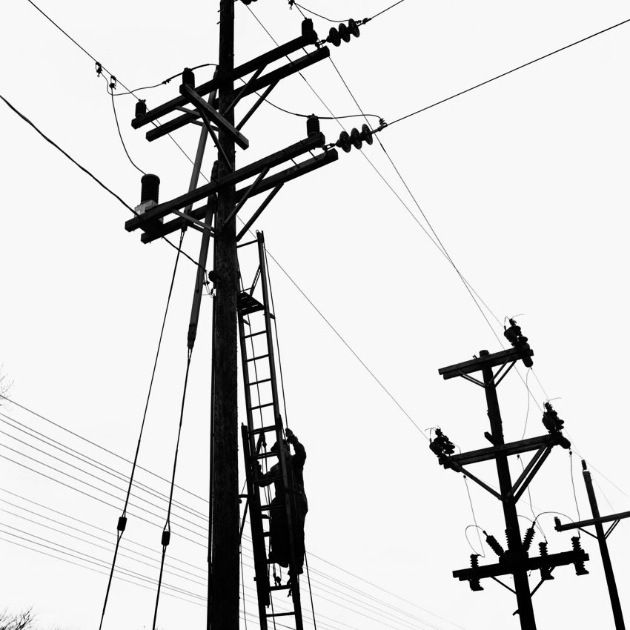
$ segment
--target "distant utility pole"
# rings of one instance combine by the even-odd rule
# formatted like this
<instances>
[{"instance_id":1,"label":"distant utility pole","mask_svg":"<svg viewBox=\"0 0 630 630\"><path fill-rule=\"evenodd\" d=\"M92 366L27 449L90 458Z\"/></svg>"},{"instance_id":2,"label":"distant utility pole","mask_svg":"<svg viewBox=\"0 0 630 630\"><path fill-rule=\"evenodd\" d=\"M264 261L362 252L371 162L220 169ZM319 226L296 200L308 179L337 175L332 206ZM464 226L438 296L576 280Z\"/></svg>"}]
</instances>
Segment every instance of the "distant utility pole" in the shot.
<instances>
[{"instance_id":1,"label":"distant utility pole","mask_svg":"<svg viewBox=\"0 0 630 630\"><path fill-rule=\"evenodd\" d=\"M630 511L605 516L601 516L593 486L591 475L587 468L586 462L582 460L583 476L592 512L592 519L585 520L563 525L557 517L555 519L556 531L564 531L574 529L578 529L591 536L595 537L598 541L608 588L616 630L626 630L618 592L607 543L607 539L621 520L630 517ZM584 528L591 525L595 526L596 536ZM603 523L612 522L609 528L604 532Z\"/></svg>"},{"instance_id":2,"label":"distant utility pole","mask_svg":"<svg viewBox=\"0 0 630 630\"><path fill-rule=\"evenodd\" d=\"M531 367L533 352L515 321L510 319L510 326L504 333L514 348L491 354L484 349L474 359L440 369L439 373L446 379L461 377L484 388L491 431L484 434L491 447L454 455L454 444L439 428L430 446L443 466L462 473L473 480L501 502L506 526L507 550L494 537L486 533L486 540L499 559L497 564L479 566L478 554L471 555L471 568L454 571L453 576L468 583L473 591L483 590L479 579L491 578L516 594L521 630L536 630L536 625L532 601L533 592L546 580L553 579L550 572L554 566L574 564L578 575L587 573L584 563L589 557L580 547L578 538L572 538L573 549L567 552L548 555L546 542L539 544L540 557L529 557L528 550L535 534L534 523L522 539L520 531L516 506L518 501L554 446L569 448L571 443L560 433L564 423L547 402L543 422L550 433L538 437L505 443L496 388L518 360L522 360L526 367ZM465 466L491 460L496 462L499 485L499 492L469 471ZM537 451L516 481L512 482L508 457L533 450ZM541 581L534 591L530 591L528 571L541 570ZM514 589L497 579L503 575L513 575ZM481 371L482 380L471 376Z\"/></svg>"},{"instance_id":3,"label":"distant utility pole","mask_svg":"<svg viewBox=\"0 0 630 630\"><path fill-rule=\"evenodd\" d=\"M237 372L237 325L251 308L253 287L249 295L241 288L237 248L251 243L239 243L285 183L336 161L339 157L335 145L347 152L373 142L373 130L368 126L341 133L337 142L327 145L316 116L308 116L306 123L306 137L244 166L236 167L236 145L242 150L249 148L249 141L242 133L243 128L280 81L330 56L327 42L337 46L359 36L359 23L352 20L331 29L326 40L319 40L310 19L303 20L299 36L235 67L234 62L234 0L220 0L219 64L212 79L197 86L191 69L183 70L179 96L148 111L145 101L139 101L132 124L136 129L151 123L155 126L146 133L148 141L154 141L189 124L201 124L202 132L188 192L168 201L159 203L159 177L152 174L143 176L141 203L125 226L128 231L142 230L141 242L148 243L177 231L193 228L203 234L188 337L189 362L196 334L203 286L206 280L214 283L210 491L208 563L208 628L214 630L239 630L239 548L242 529L239 525ZM261 529L260 538L254 545L259 552L256 561L261 623L266 628L267 619L289 615L285 612L268 612L269 593L290 589L294 605L293 616L298 630L301 626L298 570L294 571L290 585L269 584L267 567L272 563ZM208 134L217 148L216 167L209 183L199 186L198 181ZM248 468L249 501L260 484L256 465ZM268 193L262 203L244 218L246 202L263 193ZM210 236L214 238L214 269L205 275ZM255 100L235 124L235 110L249 96ZM252 462L267 456L259 442L251 442ZM273 427L279 442L284 430L280 414L276 412ZM267 355L246 357L245 364L254 366ZM261 433L249 426L248 439ZM264 299L260 307L267 315L270 307ZM236 218L243 218L243 226L237 233ZM288 56L301 51L306 54L292 60ZM271 340L268 322L264 329Z\"/></svg>"}]
</instances>

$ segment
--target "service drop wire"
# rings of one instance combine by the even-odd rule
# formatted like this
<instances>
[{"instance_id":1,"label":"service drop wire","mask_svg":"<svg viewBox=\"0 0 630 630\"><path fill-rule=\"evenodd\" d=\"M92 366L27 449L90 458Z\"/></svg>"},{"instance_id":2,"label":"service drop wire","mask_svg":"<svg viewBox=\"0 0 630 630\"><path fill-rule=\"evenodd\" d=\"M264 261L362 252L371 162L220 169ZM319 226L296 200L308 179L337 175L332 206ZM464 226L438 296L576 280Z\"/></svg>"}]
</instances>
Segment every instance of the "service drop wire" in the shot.
<instances>
[{"instance_id":1,"label":"service drop wire","mask_svg":"<svg viewBox=\"0 0 630 630\"><path fill-rule=\"evenodd\" d=\"M160 569L156 596L152 629L156 630L156 626L160 595L167 547L170 542L171 529L171 525L170 521L178 458L183 421L187 390L193 347L192 346L187 349L187 358L184 383L180 409L180 413L176 445L175 449L171 482L168 505L167 514L161 540L162 546L162 553L160 565Z\"/></svg>"},{"instance_id":2,"label":"service drop wire","mask_svg":"<svg viewBox=\"0 0 630 630\"><path fill-rule=\"evenodd\" d=\"M119 548L126 524L128 506L138 461L141 443L154 381L159 357L164 333L180 257L185 232L182 230L176 256L164 313L147 395L133 462L124 504L117 531L117 537L101 615L99 626L99 630L102 630L117 559Z\"/></svg>"}]
</instances>

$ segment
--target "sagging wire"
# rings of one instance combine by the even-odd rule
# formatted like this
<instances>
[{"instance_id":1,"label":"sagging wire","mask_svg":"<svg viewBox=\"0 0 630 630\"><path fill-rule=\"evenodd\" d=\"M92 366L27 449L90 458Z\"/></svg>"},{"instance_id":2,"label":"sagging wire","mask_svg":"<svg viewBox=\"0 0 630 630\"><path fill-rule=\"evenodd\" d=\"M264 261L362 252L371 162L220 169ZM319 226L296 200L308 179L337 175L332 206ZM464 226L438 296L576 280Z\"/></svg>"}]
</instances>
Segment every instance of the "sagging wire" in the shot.
<instances>
[{"instance_id":1,"label":"sagging wire","mask_svg":"<svg viewBox=\"0 0 630 630\"><path fill-rule=\"evenodd\" d=\"M314 630L317 630L316 618L313 599L313 595L311 583L309 566L308 559L308 555L305 550L304 558L306 569L310 600L312 616Z\"/></svg>"},{"instance_id":2,"label":"sagging wire","mask_svg":"<svg viewBox=\"0 0 630 630\"><path fill-rule=\"evenodd\" d=\"M182 71L172 75L164 80L160 82L153 85L145 86L136 88L123 92L118 93L113 96L116 96L135 95L136 92L154 89L168 84L174 79L182 75L184 71ZM218 64L214 63L203 63L188 69L192 71L203 68L211 66L218 67Z\"/></svg>"},{"instance_id":3,"label":"sagging wire","mask_svg":"<svg viewBox=\"0 0 630 630\"><path fill-rule=\"evenodd\" d=\"M482 540L479 532L486 532L482 528L476 524L470 524L465 527L464 532L466 540L473 552L477 555L486 558L485 554L483 551L483 545L481 548L481 553L477 553L477 551L472 543L469 538L468 533L469 528L476 528L480 544L482 546Z\"/></svg>"},{"instance_id":4,"label":"sagging wire","mask_svg":"<svg viewBox=\"0 0 630 630\"><path fill-rule=\"evenodd\" d=\"M485 558L484 544L481 538L479 531L483 531L478 524L473 502L467 478L464 474L463 478L466 491L471 511L473 517L474 525L477 529L477 531L480 547L482 551L481 556ZM466 536L467 540L468 540L467 534Z\"/></svg>"},{"instance_id":5,"label":"sagging wire","mask_svg":"<svg viewBox=\"0 0 630 630\"><path fill-rule=\"evenodd\" d=\"M134 168L139 171L142 175L146 175L146 172L137 165L131 157L129 153L121 131L116 106L114 99L114 91L117 86L117 82L116 77L112 75L109 80L102 74L102 68L101 66L97 61L96 68L97 77L103 77L106 83L106 89L111 98L111 102L115 123L119 138L126 156Z\"/></svg>"},{"instance_id":6,"label":"sagging wire","mask_svg":"<svg viewBox=\"0 0 630 630\"><path fill-rule=\"evenodd\" d=\"M114 574L120 544L126 527L127 517L127 510L138 461L142 438L155 377L168 313L180 258L181 250L185 233L182 231L175 261L162 322L152 371L142 419L133 462L123 509L118 523L117 532L117 536L112 563L107 586L98 630L102 629L112 582Z\"/></svg>"},{"instance_id":7,"label":"sagging wire","mask_svg":"<svg viewBox=\"0 0 630 630\"><path fill-rule=\"evenodd\" d=\"M331 18L318 13L300 4L294 0L289 0L288 4L291 9L293 6L297 7L301 14L305 17L304 12L308 13L331 23L340 23L349 21L349 18L340 20ZM398 1L371 16L358 21L359 24L365 24L392 9L406 0L398 0Z\"/></svg>"}]
</instances>

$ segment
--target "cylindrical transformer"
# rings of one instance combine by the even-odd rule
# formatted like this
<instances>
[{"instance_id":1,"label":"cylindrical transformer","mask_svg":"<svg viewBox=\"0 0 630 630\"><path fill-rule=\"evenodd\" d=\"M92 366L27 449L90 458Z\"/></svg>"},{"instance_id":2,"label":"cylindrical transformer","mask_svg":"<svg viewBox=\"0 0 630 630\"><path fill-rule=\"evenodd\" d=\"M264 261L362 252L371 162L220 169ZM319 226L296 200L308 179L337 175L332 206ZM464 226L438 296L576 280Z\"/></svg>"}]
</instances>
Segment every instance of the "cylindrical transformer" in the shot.
<instances>
[{"instance_id":1,"label":"cylindrical transformer","mask_svg":"<svg viewBox=\"0 0 630 630\"><path fill-rule=\"evenodd\" d=\"M145 174L141 179L141 203L152 201L157 204L159 200L159 191L160 179L157 175L151 174Z\"/></svg>"}]
</instances>

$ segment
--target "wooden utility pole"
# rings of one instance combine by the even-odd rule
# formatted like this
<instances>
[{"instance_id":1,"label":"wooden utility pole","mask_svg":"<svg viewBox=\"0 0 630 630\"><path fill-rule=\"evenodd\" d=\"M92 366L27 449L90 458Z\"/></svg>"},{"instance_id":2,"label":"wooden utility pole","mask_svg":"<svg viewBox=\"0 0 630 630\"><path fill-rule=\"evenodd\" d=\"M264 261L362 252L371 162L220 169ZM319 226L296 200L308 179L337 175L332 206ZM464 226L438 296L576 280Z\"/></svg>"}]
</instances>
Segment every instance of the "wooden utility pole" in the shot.
<instances>
[{"instance_id":1,"label":"wooden utility pole","mask_svg":"<svg viewBox=\"0 0 630 630\"><path fill-rule=\"evenodd\" d=\"M212 461L214 486L213 491L212 522L208 525L213 528L212 575L221 577L211 580L209 627L213 630L239 630L239 519L238 454L237 379L237 325L236 314L238 286L238 271L235 222L235 185L224 186L217 194L217 213L215 218L214 263L216 297L214 301L213 334L214 344L212 360L212 368L215 398L213 408L214 444ZM231 77L234 66L234 0L220 0L220 25L218 78ZM220 128L218 134L218 179L224 179L234 172L235 144L234 135ZM222 82L219 92L218 110L230 124L234 125L234 109L230 107L234 97L233 80L229 78Z\"/></svg>"},{"instance_id":2,"label":"wooden utility pole","mask_svg":"<svg viewBox=\"0 0 630 630\"><path fill-rule=\"evenodd\" d=\"M528 551L535 534L534 523L521 538L516 505L555 445L569 449L570 443L561 433L563 422L549 403L545 404L543 423L549 434L508 443L504 440L503 425L497 395L497 386L518 361L531 368L533 352L516 323L510 319L510 326L504 333L514 348L490 354L487 350L480 351L477 358L442 368L438 372L446 379L461 377L484 389L491 432L483 434L492 446L472 451L455 454L455 446L438 427L430 446L442 466L465 475L477 483L501 502L506 526L507 550L493 536L486 534L488 544L498 557L498 563L479 566L478 554L471 555L471 567L455 571L452 575L462 581L468 581L473 592L483 590L479 580L490 577L516 594L521 630L537 630L531 596L543 582L550 579L552 567L574 564L577 575L587 574L584 563L589 557L581 548L578 537L572 538L572 551L548 554L546 541L539 544L540 556L529 556ZM492 460L496 463L499 486L498 491L469 470L469 465ZM508 457L536 450L532 458L516 481L512 482ZM540 569L541 577L539 585L530 591L528 572ZM510 574L515 582L513 589L497 578ZM480 371L483 378L472 376Z\"/></svg>"},{"instance_id":3,"label":"wooden utility pole","mask_svg":"<svg viewBox=\"0 0 630 630\"><path fill-rule=\"evenodd\" d=\"M619 513L605 516L601 516L599 510L590 472L587 468L586 462L582 460L583 476L592 513L592 519L561 525L560 520L555 518L556 530L563 531L571 529L579 529L589 535L594 536L584 527L594 525L596 533L595 537L598 541L610 598L612 611L616 630L625 630L625 624L619 596L607 543L607 539L621 519L630 518L630 512ZM606 532L603 525L607 522L613 522Z\"/></svg>"},{"instance_id":4,"label":"wooden utility pole","mask_svg":"<svg viewBox=\"0 0 630 630\"><path fill-rule=\"evenodd\" d=\"M517 566L513 572L514 584L517 599L520 622L522 630L535 630L536 626L529 585L527 570L523 561L527 559L527 553L524 549L520 532L515 499L512 490L512 482L507 454L500 450L505 444L501 418L493 369L486 364L482 371L484 386L491 429L492 442L499 451L496 455L496 465L501 496L505 497L502 504L506 526L506 532L508 547L508 551L514 560L518 559ZM486 351L480 351L480 358L490 354Z\"/></svg>"}]
</instances>

